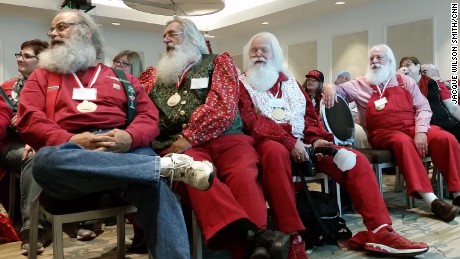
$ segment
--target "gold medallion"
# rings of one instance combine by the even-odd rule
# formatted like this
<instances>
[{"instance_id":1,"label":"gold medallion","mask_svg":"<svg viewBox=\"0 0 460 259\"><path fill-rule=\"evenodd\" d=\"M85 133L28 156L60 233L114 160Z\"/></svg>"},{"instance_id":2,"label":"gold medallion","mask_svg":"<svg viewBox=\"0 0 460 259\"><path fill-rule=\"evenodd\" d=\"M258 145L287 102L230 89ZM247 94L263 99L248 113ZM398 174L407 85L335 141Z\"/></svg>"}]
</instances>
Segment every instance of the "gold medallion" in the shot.
<instances>
[{"instance_id":1,"label":"gold medallion","mask_svg":"<svg viewBox=\"0 0 460 259\"><path fill-rule=\"evenodd\" d=\"M376 110L383 110L385 106L385 104L381 104L381 105L376 106Z\"/></svg>"},{"instance_id":2,"label":"gold medallion","mask_svg":"<svg viewBox=\"0 0 460 259\"><path fill-rule=\"evenodd\" d=\"M88 112L92 112L96 111L97 107L97 105L95 103L84 100L84 101L78 104L77 106L77 110L80 112L84 113Z\"/></svg>"},{"instance_id":3,"label":"gold medallion","mask_svg":"<svg viewBox=\"0 0 460 259\"><path fill-rule=\"evenodd\" d=\"M281 108L274 108L272 111L272 116L274 119L279 121L284 119L285 115L285 111Z\"/></svg>"},{"instance_id":4,"label":"gold medallion","mask_svg":"<svg viewBox=\"0 0 460 259\"><path fill-rule=\"evenodd\" d=\"M167 104L169 107L173 107L177 105L181 100L181 96L176 92L175 94L168 98L170 99L167 100Z\"/></svg>"}]
</instances>

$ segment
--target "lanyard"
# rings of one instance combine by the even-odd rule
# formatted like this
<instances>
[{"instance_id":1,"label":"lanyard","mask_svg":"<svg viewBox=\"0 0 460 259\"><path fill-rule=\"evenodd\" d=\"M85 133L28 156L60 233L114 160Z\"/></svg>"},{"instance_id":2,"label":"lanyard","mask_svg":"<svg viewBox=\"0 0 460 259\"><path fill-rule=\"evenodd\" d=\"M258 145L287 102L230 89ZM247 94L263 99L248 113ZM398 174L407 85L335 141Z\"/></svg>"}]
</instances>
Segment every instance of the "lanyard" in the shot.
<instances>
[{"instance_id":1,"label":"lanyard","mask_svg":"<svg viewBox=\"0 0 460 259\"><path fill-rule=\"evenodd\" d=\"M192 63L188 65L182 74L180 78L176 83L176 88L178 89L180 85L184 79L185 77L188 73L191 68L195 63Z\"/></svg>"},{"instance_id":2,"label":"lanyard","mask_svg":"<svg viewBox=\"0 0 460 259\"><path fill-rule=\"evenodd\" d=\"M383 96L383 94L386 89L387 86L391 78L391 75L386 82L382 90L383 91L381 91L379 86L377 85L376 87L379 93L381 99Z\"/></svg>"},{"instance_id":3,"label":"lanyard","mask_svg":"<svg viewBox=\"0 0 460 259\"><path fill-rule=\"evenodd\" d=\"M278 98L278 96L281 92L282 83L280 80L277 85L277 90L276 94L274 94L270 92L273 96L275 99L282 99L282 97Z\"/></svg>"},{"instance_id":4,"label":"lanyard","mask_svg":"<svg viewBox=\"0 0 460 259\"><path fill-rule=\"evenodd\" d=\"M102 65L98 64L95 74L94 74L92 79L89 85L88 84L88 88L92 88L92 87L97 79L98 76L101 70L101 66ZM78 78L74 72L72 74L80 88L84 88L84 87L81 82L79 78Z\"/></svg>"}]
</instances>

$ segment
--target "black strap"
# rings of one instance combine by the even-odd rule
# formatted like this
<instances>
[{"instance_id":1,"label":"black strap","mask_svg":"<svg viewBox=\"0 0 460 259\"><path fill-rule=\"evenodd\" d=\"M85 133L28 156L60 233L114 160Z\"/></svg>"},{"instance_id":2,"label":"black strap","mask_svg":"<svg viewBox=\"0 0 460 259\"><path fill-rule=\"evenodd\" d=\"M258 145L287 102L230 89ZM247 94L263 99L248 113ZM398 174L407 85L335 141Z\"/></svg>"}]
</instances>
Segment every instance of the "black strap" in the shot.
<instances>
[{"instance_id":1,"label":"black strap","mask_svg":"<svg viewBox=\"0 0 460 259\"><path fill-rule=\"evenodd\" d=\"M133 120L136 114L136 93L134 88L130 82L127 78L125 74L122 70L112 68L112 69L122 83L125 90L125 92L127 100L127 125L129 125Z\"/></svg>"},{"instance_id":2,"label":"black strap","mask_svg":"<svg viewBox=\"0 0 460 259\"><path fill-rule=\"evenodd\" d=\"M306 183L305 176L303 170L298 170L300 175L302 186L308 203L315 217L315 218L323 231L327 235L324 237L324 241L326 241L327 237L329 236L329 232L328 228L324 225L320 216L318 213L317 209L314 207L313 203L313 199Z\"/></svg>"},{"instance_id":3,"label":"black strap","mask_svg":"<svg viewBox=\"0 0 460 259\"><path fill-rule=\"evenodd\" d=\"M16 112L17 110L17 109L13 104L4 91L2 87L0 87L0 93L9 107L14 111L12 112Z\"/></svg>"}]
</instances>

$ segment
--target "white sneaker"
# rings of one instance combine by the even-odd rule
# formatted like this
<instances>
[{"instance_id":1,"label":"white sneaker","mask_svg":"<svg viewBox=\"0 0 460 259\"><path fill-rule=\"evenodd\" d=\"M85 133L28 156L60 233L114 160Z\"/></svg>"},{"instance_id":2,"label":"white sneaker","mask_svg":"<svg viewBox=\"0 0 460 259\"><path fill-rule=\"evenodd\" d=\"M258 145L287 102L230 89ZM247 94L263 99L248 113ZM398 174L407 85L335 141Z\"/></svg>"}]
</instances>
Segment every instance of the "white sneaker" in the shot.
<instances>
[{"instance_id":1,"label":"white sneaker","mask_svg":"<svg viewBox=\"0 0 460 259\"><path fill-rule=\"evenodd\" d=\"M206 190L210 188L212 184L214 177L214 168L212 164L208 161L194 161L190 156L183 154L177 154L173 153L162 157L163 162L167 161L166 166L162 166L161 171L164 176L170 177L172 181L181 181L197 189L202 190Z\"/></svg>"}]
</instances>

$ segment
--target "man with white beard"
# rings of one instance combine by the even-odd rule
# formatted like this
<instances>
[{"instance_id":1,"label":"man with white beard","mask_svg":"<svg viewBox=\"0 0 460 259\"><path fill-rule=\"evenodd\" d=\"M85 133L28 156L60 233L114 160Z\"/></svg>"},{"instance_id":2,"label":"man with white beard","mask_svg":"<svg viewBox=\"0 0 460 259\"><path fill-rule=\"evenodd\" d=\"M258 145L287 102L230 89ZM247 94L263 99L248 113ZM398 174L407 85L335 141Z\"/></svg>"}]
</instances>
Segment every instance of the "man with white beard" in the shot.
<instances>
[{"instance_id":1,"label":"man with white beard","mask_svg":"<svg viewBox=\"0 0 460 259\"><path fill-rule=\"evenodd\" d=\"M412 242L396 233L391 226L391 219L381 195L372 169L366 157L357 151L331 144L332 135L325 130L316 114L312 103L307 94L288 71L282 68L283 58L282 50L275 36L270 33L262 32L252 37L243 53L244 57L245 71L240 77L240 97L239 106L245 129L256 139L256 149L261 157L261 169L264 189L269 190L265 195L274 215L276 228L291 235L291 240L288 258L307 258L305 252L297 251L302 240L297 233L305 230L297 215L291 172L291 163L300 163L310 159L306 151L306 146L312 144L313 148L331 146L350 157L356 157L354 165L343 167L332 156L319 156L316 165L318 171L326 173L348 190L352 202L358 212L362 215L364 224L368 230L360 232L351 239L349 243L352 249L364 249L375 252L393 255L413 255L425 253L429 247L424 243ZM283 172L284 176L276 175L276 172Z\"/></svg>"},{"instance_id":2,"label":"man with white beard","mask_svg":"<svg viewBox=\"0 0 460 259\"><path fill-rule=\"evenodd\" d=\"M96 61L103 51L103 40L100 30L93 20L85 13L73 10L65 10L55 16L48 33L51 45L49 49L41 53L39 66L29 78L22 92L18 115L19 119L17 127L25 141L37 151L33 166L33 176L45 193L54 198L66 200L89 196L102 191L109 191L137 207L137 221L146 234L147 246L151 254L157 258L190 258L188 237L179 201L168 185L169 180L181 181L200 190L207 190L213 182L213 165L208 161L198 162L184 154L174 154L161 158L155 154L149 146L150 141L158 135L158 112L135 77L121 72L118 79L116 71ZM131 108L135 116L130 116Z\"/></svg>"},{"instance_id":3,"label":"man with white beard","mask_svg":"<svg viewBox=\"0 0 460 259\"><path fill-rule=\"evenodd\" d=\"M182 196L184 202L192 208L203 234L207 246L214 249L229 248L232 258L281 258L282 247L287 241L287 236L265 229L267 225L267 210L264 196L258 183L258 156L253 147L253 138L243 134L241 118L238 111L238 74L232 59L228 53L217 55L209 54L203 37L193 22L187 19L176 17L166 23L163 36L166 50L157 67L157 79L144 81L156 82L149 94L160 113L159 120L160 134L152 143L153 148L162 154L174 152L187 154L197 160L211 160L216 167L216 178L211 188L204 194L179 183L176 188Z\"/></svg>"},{"instance_id":4,"label":"man with white beard","mask_svg":"<svg viewBox=\"0 0 460 259\"><path fill-rule=\"evenodd\" d=\"M323 93L326 107L333 106L336 92L350 102L355 101L359 112L364 119L362 125L367 129L369 142L372 148L391 150L404 177L406 184L406 191L410 196L423 199L439 219L449 222L455 219L459 212L460 200L460 165L458 161L460 154L460 147L454 136L434 125L429 126L432 114L428 101L421 93L415 81L409 76L396 74L396 62L392 51L386 44L373 46L369 52L370 63L365 76L357 78L336 87L332 85L326 86ZM452 205L436 197L433 191L430 180L420 158L430 155L434 164L442 174L447 183L449 191L453 192L454 200Z\"/></svg>"}]
</instances>

